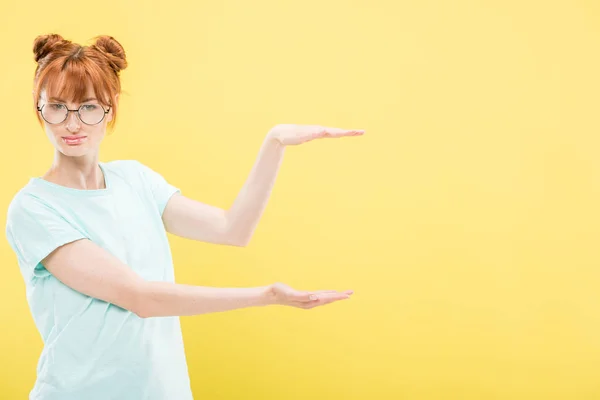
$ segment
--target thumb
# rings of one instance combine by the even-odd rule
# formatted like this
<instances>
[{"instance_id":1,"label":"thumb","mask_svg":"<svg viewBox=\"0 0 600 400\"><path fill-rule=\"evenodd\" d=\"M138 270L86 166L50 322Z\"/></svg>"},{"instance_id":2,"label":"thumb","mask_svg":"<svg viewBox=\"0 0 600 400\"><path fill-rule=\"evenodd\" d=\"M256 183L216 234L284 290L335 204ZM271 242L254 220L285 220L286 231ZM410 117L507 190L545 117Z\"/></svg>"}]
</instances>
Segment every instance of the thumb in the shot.
<instances>
[{"instance_id":1,"label":"thumb","mask_svg":"<svg viewBox=\"0 0 600 400\"><path fill-rule=\"evenodd\" d=\"M290 294L290 298L293 300L303 302L308 302L316 300L318 297L314 292L304 291L295 291L294 293Z\"/></svg>"},{"instance_id":2,"label":"thumb","mask_svg":"<svg viewBox=\"0 0 600 400\"><path fill-rule=\"evenodd\" d=\"M327 295L329 295L337 293L337 291L333 290L318 290L314 291L307 291L301 292L301 294L300 298L296 299L296 300L308 302L314 301L323 298L327 297ZM351 291L347 291L346 294L350 294ZM323 296L320 295L325 295Z\"/></svg>"}]
</instances>

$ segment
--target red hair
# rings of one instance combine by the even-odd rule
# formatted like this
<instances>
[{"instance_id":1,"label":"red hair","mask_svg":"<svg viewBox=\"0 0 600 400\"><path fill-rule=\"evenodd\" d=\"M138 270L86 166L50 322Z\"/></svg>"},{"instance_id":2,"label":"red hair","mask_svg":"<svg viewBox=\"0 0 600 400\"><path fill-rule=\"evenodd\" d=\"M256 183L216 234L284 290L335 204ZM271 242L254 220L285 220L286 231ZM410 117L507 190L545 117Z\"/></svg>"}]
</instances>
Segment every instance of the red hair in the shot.
<instances>
[{"instance_id":1,"label":"red hair","mask_svg":"<svg viewBox=\"0 0 600 400\"><path fill-rule=\"evenodd\" d=\"M87 94L88 84L92 86L99 103L106 107L111 107L113 116L108 126L113 126L116 120L117 108L117 95L121 92L120 71L127 67L126 54L120 43L110 36L99 36L95 38L95 43L89 46L83 46L64 39L58 34L39 35L34 41L33 51L37 65L34 78L34 88L33 92L37 117L41 125L42 120L37 110L38 103L41 91L45 89L49 97L58 98L78 103L83 102Z\"/></svg>"}]
</instances>

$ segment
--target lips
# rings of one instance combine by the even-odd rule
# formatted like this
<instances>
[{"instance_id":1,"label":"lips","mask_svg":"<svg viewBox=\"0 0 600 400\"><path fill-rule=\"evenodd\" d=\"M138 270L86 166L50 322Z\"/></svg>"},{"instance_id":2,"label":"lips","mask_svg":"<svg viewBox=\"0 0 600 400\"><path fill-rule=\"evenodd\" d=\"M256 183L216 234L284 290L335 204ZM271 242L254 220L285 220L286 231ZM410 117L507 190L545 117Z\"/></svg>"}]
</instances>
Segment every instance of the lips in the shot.
<instances>
[{"instance_id":1,"label":"lips","mask_svg":"<svg viewBox=\"0 0 600 400\"><path fill-rule=\"evenodd\" d=\"M62 137L63 140L66 144L71 145L75 145L83 143L86 139L88 137L84 136L64 136L66 137Z\"/></svg>"}]
</instances>

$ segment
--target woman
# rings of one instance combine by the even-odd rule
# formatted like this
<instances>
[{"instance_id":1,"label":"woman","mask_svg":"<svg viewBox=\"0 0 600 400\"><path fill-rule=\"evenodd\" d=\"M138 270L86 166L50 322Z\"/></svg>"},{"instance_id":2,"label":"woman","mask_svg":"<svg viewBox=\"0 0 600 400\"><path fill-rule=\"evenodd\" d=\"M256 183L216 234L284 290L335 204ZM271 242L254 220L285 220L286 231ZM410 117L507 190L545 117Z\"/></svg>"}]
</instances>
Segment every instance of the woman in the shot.
<instances>
[{"instance_id":1,"label":"woman","mask_svg":"<svg viewBox=\"0 0 600 400\"><path fill-rule=\"evenodd\" d=\"M35 323L43 339L44 347L38 363L37 378L29 399L51 400L136 399L184 400L192 397L178 317L225 311L254 306L281 305L307 309L349 298L353 291L299 291L281 283L249 288L216 288L175 284L167 232L193 240L244 247L249 241L266 204L286 146L299 144L318 138L362 135L364 131L333 129L314 126L277 125L268 133L247 182L231 208L224 210L189 199L152 169L135 160L99 161L99 147L107 128L113 126L117 115L120 86L119 74L127 65L124 49L113 37L100 35L92 46L81 46L52 34L36 37L34 44L35 59L38 64L35 72L33 98L37 116L55 150L53 164L42 177L32 178L14 197L9 205L6 233L25 281L27 297Z\"/></svg>"}]
</instances>

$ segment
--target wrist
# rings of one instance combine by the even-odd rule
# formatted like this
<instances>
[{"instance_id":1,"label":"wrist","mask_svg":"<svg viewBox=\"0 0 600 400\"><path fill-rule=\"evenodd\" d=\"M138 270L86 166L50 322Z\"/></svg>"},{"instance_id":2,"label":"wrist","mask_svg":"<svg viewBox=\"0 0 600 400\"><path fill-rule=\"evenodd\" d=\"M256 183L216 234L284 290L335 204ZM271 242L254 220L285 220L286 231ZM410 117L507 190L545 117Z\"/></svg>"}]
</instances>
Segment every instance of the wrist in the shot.
<instances>
[{"instance_id":1,"label":"wrist","mask_svg":"<svg viewBox=\"0 0 600 400\"><path fill-rule=\"evenodd\" d=\"M269 285L267 286L259 287L259 293L260 302L262 306L277 305L275 293L273 290L273 285Z\"/></svg>"},{"instance_id":2,"label":"wrist","mask_svg":"<svg viewBox=\"0 0 600 400\"><path fill-rule=\"evenodd\" d=\"M271 144L273 144L280 147L284 147L286 145L284 145L280 134L277 129L277 125L269 131L267 135L266 141Z\"/></svg>"}]
</instances>

